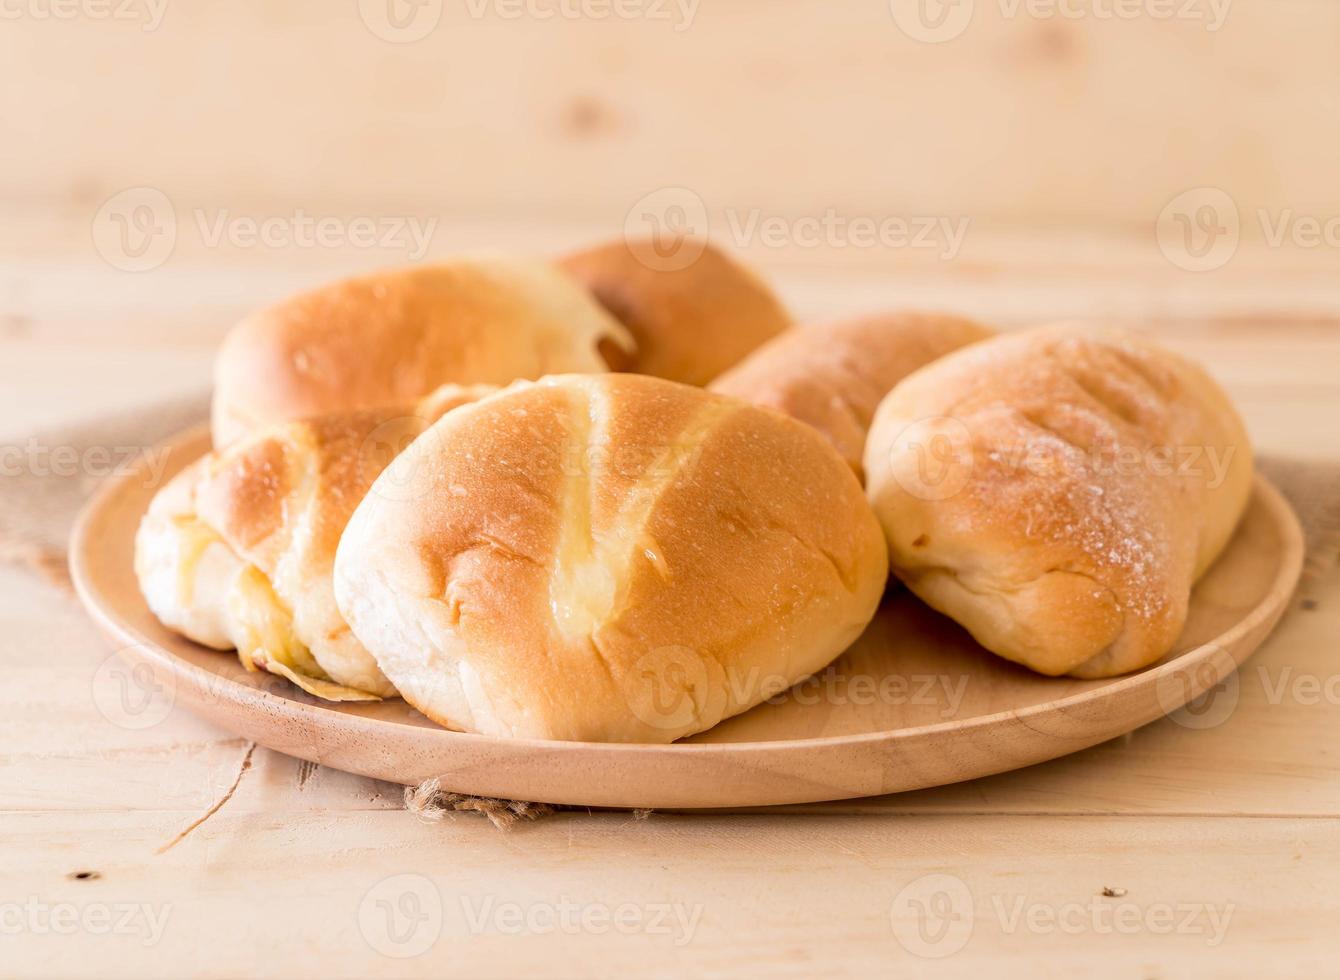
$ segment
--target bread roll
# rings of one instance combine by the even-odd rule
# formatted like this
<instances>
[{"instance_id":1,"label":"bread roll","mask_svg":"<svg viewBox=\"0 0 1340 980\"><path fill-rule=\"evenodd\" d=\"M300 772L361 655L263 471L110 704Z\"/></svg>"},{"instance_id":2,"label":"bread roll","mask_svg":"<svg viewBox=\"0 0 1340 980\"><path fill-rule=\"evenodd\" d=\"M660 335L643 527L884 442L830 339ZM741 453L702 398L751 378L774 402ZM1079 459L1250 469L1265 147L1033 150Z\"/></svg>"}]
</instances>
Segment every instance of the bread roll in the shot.
<instances>
[{"instance_id":1,"label":"bread roll","mask_svg":"<svg viewBox=\"0 0 1340 980\"><path fill-rule=\"evenodd\" d=\"M606 308L630 331L636 346L631 357L610 358L613 369L648 374L693 385L704 385L790 325L790 318L768 286L757 275L708 244L697 259L683 269L661 270L642 260L651 243L620 241L565 256L559 265L585 285Z\"/></svg>"},{"instance_id":2,"label":"bread roll","mask_svg":"<svg viewBox=\"0 0 1340 980\"><path fill-rule=\"evenodd\" d=\"M498 736L597 741L667 742L708 728L825 667L858 636L876 609L886 580L886 553L877 524L850 470L815 431L782 416L691 387L639 375L563 376L517 386L453 412L421 437L382 479L400 470L394 492L370 491L345 532L336 561L336 597L343 615L408 702L446 727Z\"/></svg>"},{"instance_id":3,"label":"bread roll","mask_svg":"<svg viewBox=\"0 0 1340 980\"><path fill-rule=\"evenodd\" d=\"M286 300L243 320L227 337L216 362L212 428L216 448L275 423L329 413L408 404L444 384L502 384L555 372L606 370L601 345L632 349L627 331L570 278L546 264L493 257L473 257L341 281Z\"/></svg>"},{"instance_id":4,"label":"bread roll","mask_svg":"<svg viewBox=\"0 0 1340 980\"><path fill-rule=\"evenodd\" d=\"M331 578L337 542L356 505L395 455L445 412L494 389L447 386L412 407L337 414L285 424L197 461L177 476L155 498L137 533L135 569L150 608L167 626L208 647L237 650L245 667L282 675L315 695L333 700L374 700L396 692L345 624L335 604Z\"/></svg>"},{"instance_id":5,"label":"bread roll","mask_svg":"<svg viewBox=\"0 0 1340 980\"><path fill-rule=\"evenodd\" d=\"M1133 334L1061 325L1000 337L951 354L903 380L879 406L866 449L867 491L887 537L892 569L919 597L965 626L986 649L1045 674L1095 678L1125 673L1157 661L1173 647L1185 623L1191 586L1225 547L1247 503L1252 479L1252 454L1242 423L1223 391L1201 369Z\"/></svg>"},{"instance_id":6,"label":"bread roll","mask_svg":"<svg viewBox=\"0 0 1340 980\"><path fill-rule=\"evenodd\" d=\"M857 317L813 326L794 328L767 343L711 384L712 390L784 412L818 429L862 478L862 459L867 432L879 402L896 383L913 371L955 349L992 335L988 328L957 316L916 312L898 312Z\"/></svg>"}]
</instances>

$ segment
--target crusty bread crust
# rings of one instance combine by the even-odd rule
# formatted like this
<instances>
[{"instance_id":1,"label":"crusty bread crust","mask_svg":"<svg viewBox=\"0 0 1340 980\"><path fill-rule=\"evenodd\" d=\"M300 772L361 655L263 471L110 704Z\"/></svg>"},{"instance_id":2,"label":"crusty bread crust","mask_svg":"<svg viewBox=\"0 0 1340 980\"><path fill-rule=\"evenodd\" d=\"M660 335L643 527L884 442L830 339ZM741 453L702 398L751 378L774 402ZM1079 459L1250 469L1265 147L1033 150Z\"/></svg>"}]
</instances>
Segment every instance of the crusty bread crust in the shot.
<instances>
[{"instance_id":1,"label":"crusty bread crust","mask_svg":"<svg viewBox=\"0 0 1340 980\"><path fill-rule=\"evenodd\" d=\"M688 384L704 385L790 325L790 317L767 284L749 269L710 244L686 268L669 270L654 269L639 259L638 250L647 246L619 241L569 254L558 262L563 269L583 284L630 332L636 345L630 357L609 357L612 369L647 374Z\"/></svg>"},{"instance_id":2,"label":"crusty bread crust","mask_svg":"<svg viewBox=\"0 0 1340 980\"><path fill-rule=\"evenodd\" d=\"M156 589L156 612L164 622L211 646L228 646L228 608L220 592L232 588L236 574L248 565L259 571L292 618L292 630L327 676L337 684L386 698L397 693L347 627L335 604L331 578L338 541L354 509L392 460L431 424L447 412L494 391L493 387L450 385L409 406L332 414L281 424L208 456L163 490L152 506L138 547L148 568L152 549L172 551L168 523L189 520L219 539L206 554L225 549L233 559L226 567L216 560L213 567L226 568L226 574L200 576L200 569L180 568L175 574L186 574L192 587L181 597L164 588ZM212 628L198 635L189 625L200 620L193 608L210 612Z\"/></svg>"},{"instance_id":3,"label":"crusty bread crust","mask_svg":"<svg viewBox=\"0 0 1340 980\"><path fill-rule=\"evenodd\" d=\"M792 329L768 342L711 384L710 389L786 413L818 429L862 479L864 474L862 461L867 432L880 401L903 377L949 352L992 335L989 328L957 316L925 312L905 311L864 316Z\"/></svg>"},{"instance_id":4,"label":"crusty bread crust","mask_svg":"<svg viewBox=\"0 0 1340 980\"><path fill-rule=\"evenodd\" d=\"M855 640L875 611L888 575L884 543L857 480L817 433L791 419L691 387L638 375L566 376L516 386L451 413L421 437L373 487L348 525L336 561L336 597L348 623L409 702L447 727L495 735L573 740L665 742L701 731L821 669Z\"/></svg>"},{"instance_id":5,"label":"crusty bread crust","mask_svg":"<svg viewBox=\"0 0 1340 980\"><path fill-rule=\"evenodd\" d=\"M892 570L921 598L965 626L987 649L1046 674L1103 677L1134 670L1160 659L1172 648L1185 623L1191 586L1223 549L1247 504L1253 467L1251 449L1241 421L1224 392L1196 366L1134 334L1062 324L1008 335L960 350L908 377L880 404L866 447L867 490L889 545Z\"/></svg>"},{"instance_id":6,"label":"crusty bread crust","mask_svg":"<svg viewBox=\"0 0 1340 980\"><path fill-rule=\"evenodd\" d=\"M569 277L543 263L488 257L475 257L344 280L289 298L242 321L229 333L216 360L212 427L216 448L276 423L325 414L408 404L445 384L503 384L556 372L606 370L600 348L632 349L627 331Z\"/></svg>"}]
</instances>

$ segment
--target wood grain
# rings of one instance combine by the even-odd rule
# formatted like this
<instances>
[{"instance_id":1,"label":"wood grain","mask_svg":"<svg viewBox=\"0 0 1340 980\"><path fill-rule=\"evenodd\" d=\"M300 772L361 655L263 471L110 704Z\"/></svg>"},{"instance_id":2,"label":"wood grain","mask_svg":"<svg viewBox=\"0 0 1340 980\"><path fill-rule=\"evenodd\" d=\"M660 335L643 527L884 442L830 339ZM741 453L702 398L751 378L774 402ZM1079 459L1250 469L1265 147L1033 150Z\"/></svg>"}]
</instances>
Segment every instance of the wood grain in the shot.
<instances>
[{"instance_id":1,"label":"wood grain","mask_svg":"<svg viewBox=\"0 0 1340 980\"><path fill-rule=\"evenodd\" d=\"M311 976L323 970L347 976L470 977L484 974L586 976L756 976L933 975L1255 976L1323 973L1338 950L1331 926L1340 906L1331 871L1340 859L1340 829L1334 821L1222 818L1208 835L1201 823L1178 818L888 817L693 817L566 814L503 836L479 819L420 825L401 813L221 814L165 856L153 852L190 814L148 811L131 814L13 813L0 816L0 833L15 846L0 877L7 893L80 910L99 903L139 909L123 935L33 935L7 951L6 968L14 976L85 974L92 959L105 977L167 976L175 967L208 976ZM949 875L951 927L938 945L920 943L910 904L944 882ZM397 916L405 944L386 946L386 915ZM597 915L625 907L622 930ZM92 843L105 835L119 841L114 853ZM80 869L101 872L98 880L69 880ZM937 935L939 912L930 912L928 933ZM150 916L164 925L153 943ZM279 854L289 873L275 873Z\"/></svg>"},{"instance_id":2,"label":"wood grain","mask_svg":"<svg viewBox=\"0 0 1340 980\"><path fill-rule=\"evenodd\" d=\"M1243 210L1290 207L1323 216L1340 214L1340 144L1332 125L1340 79L1332 48L1340 20L1337 5L1313 0L1249 0L1135 4L1136 16L1112 16L1113 3L1020 4L978 0L968 29L946 44L922 44L899 28L887 0L768 2L694 3L692 19L675 16L679 3L633 2L633 17L610 16L611 4L576 0L563 6L607 16L527 16L524 10L554 11L558 3L496 0L419 5L438 25L415 43L389 43L371 31L354 2L248 0L221 5L170 4L154 30L147 1L129 6L146 16L123 20L7 17L0 55L14 77L49 80L15 87L3 103L7 140L29 149L0 160L0 192L93 208L122 188L148 184L164 189L179 207L266 214L294 208L395 213L478 208L531 220L577 213L618 224L640 196L665 185L690 187L712 207L758 208L776 215L853 214L969 215L980 221L1151 224L1172 196L1202 184L1227 188ZM1145 15L1155 7L1190 11L1195 17Z\"/></svg>"},{"instance_id":3,"label":"wood grain","mask_svg":"<svg viewBox=\"0 0 1340 980\"><path fill-rule=\"evenodd\" d=\"M727 815L567 814L504 836L468 815L427 826L400 810L400 788L259 749L227 804L164 856L153 853L207 811L235 780L247 743L183 710L140 732L113 725L97 705L119 694L101 637L70 600L15 569L0 566L0 759L0 837L9 845L0 875L8 901L174 903L164 939L148 950L132 936L6 934L3 972L17 976L345 975L616 974L680 975L695 968L725 976L874 974L1032 976L1047 970L1114 976L1323 974L1339 955L1333 874L1340 803L1335 638L1340 632L1340 576L1314 583L1241 673L1237 707L1218 726L1194 731L1167 719L1074 755L1000 776L894 796ZM1167 267L1146 235L1077 236L1045 230L981 238L970 261L920 264L882 253L760 251L754 256L806 316L916 301L1016 324L1061 315L1121 316L1203 361L1229 387L1262 451L1340 460L1339 305L1333 255L1243 250L1224 272L1197 276ZM214 342L234 316L290 288L388 259L364 254L184 253L151 274L108 269L88 246L88 214L0 222L0 432L11 442L40 428L202 387ZM590 902L702 902L703 925L684 949L663 935L460 934L452 923L422 959L392 960L375 953L357 927L357 909L373 883L407 871L432 877L458 923L462 896L556 905L564 894ZM1238 902L1225 943L1211 950L1195 935L1004 932L991 909L992 894L1040 896L1055 904L1086 901L1105 885L1128 889L1127 902ZM956 875L988 904L964 949L935 963L911 956L893 935L888 908L899 889L927 872ZM611 231L602 221L544 222L473 219L438 242L445 251L474 240L544 251ZM77 870L99 870L100 879L67 880Z\"/></svg>"}]
</instances>

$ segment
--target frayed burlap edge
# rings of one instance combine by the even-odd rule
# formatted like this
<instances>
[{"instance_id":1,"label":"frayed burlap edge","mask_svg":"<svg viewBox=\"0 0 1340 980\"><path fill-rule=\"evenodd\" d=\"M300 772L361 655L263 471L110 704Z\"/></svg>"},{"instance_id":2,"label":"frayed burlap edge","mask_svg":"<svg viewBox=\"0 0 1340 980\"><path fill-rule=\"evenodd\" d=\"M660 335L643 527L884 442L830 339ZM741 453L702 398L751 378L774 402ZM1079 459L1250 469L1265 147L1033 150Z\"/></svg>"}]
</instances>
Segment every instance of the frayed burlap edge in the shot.
<instances>
[{"instance_id":1,"label":"frayed burlap edge","mask_svg":"<svg viewBox=\"0 0 1340 980\"><path fill-rule=\"evenodd\" d=\"M509 830L518 823L542 819L553 814L556 808L548 804L470 796L443 790L439 779L432 778L416 786L406 786L404 790L405 808L424 822L440 822L450 813L473 812L482 814L499 830Z\"/></svg>"},{"instance_id":2,"label":"frayed burlap edge","mask_svg":"<svg viewBox=\"0 0 1340 980\"><path fill-rule=\"evenodd\" d=\"M405 808L424 822L435 823L454 813L467 812L483 814L498 830L508 831L520 823L538 821L561 811L588 810L584 808L493 798L476 797L443 790L439 778L431 778L416 786L405 786L404 791ZM645 820L652 814L652 809L636 809L631 812L635 820Z\"/></svg>"}]
</instances>

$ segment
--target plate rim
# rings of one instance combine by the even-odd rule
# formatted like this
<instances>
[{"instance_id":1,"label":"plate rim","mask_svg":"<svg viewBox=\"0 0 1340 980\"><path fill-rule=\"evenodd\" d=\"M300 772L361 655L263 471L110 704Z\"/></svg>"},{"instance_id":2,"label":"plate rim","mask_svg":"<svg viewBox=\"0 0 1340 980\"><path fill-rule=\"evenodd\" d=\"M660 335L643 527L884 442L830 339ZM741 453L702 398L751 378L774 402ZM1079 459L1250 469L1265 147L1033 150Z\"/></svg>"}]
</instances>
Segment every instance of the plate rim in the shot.
<instances>
[{"instance_id":1,"label":"plate rim","mask_svg":"<svg viewBox=\"0 0 1340 980\"><path fill-rule=\"evenodd\" d=\"M134 469L104 481L81 507L69 537L69 567L75 591L86 612L105 634L125 642L116 655L131 647L150 652L158 666L176 676L184 675L197 687L222 685L231 701L263 706L311 724L324 725L329 715L366 732L378 732L388 725L419 732L426 738L446 738L455 743L477 743L580 753L593 752L624 754L694 753L702 755L792 752L926 738L945 733L964 733L1083 707L1096 700L1107 700L1149 686L1207 660L1286 608L1301 575L1305 554L1305 540L1298 517L1279 489L1258 470L1254 472L1250 501L1260 496L1284 539L1279 570L1261 600L1226 631L1164 663L1115 678L1104 685L1024 707L912 727L809 738L707 743L597 742L504 737L452 730L433 723L422 727L343 712L335 707L308 703L244 684L183 659L121 618L112 604L103 602L88 563L90 527L132 480L142 476L145 452ZM177 451L208 436L208 423L200 423L154 445L149 450ZM200 456L192 456L183 467Z\"/></svg>"}]
</instances>

